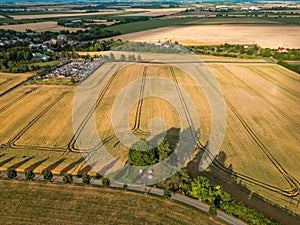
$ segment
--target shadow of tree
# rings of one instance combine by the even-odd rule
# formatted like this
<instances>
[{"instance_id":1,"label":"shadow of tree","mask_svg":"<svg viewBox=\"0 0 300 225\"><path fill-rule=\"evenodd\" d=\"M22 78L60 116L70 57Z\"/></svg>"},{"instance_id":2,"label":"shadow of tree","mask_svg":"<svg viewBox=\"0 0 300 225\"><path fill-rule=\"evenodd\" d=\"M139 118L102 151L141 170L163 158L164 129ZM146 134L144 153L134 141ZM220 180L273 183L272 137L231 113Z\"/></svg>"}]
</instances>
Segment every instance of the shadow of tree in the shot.
<instances>
[{"instance_id":1,"label":"shadow of tree","mask_svg":"<svg viewBox=\"0 0 300 225\"><path fill-rule=\"evenodd\" d=\"M66 158L63 158L59 160L52 164L43 170L48 170L52 171L53 170L66 160Z\"/></svg>"},{"instance_id":2,"label":"shadow of tree","mask_svg":"<svg viewBox=\"0 0 300 225\"><path fill-rule=\"evenodd\" d=\"M14 155L13 157L11 157L1 162L0 163L0 167L1 167L13 160L15 157Z\"/></svg>"},{"instance_id":3,"label":"shadow of tree","mask_svg":"<svg viewBox=\"0 0 300 225\"><path fill-rule=\"evenodd\" d=\"M61 174L65 174L72 169L80 164L86 160L84 158L80 158L80 159L70 164L64 168L60 171Z\"/></svg>"},{"instance_id":4,"label":"shadow of tree","mask_svg":"<svg viewBox=\"0 0 300 225\"><path fill-rule=\"evenodd\" d=\"M33 171L43 163L48 160L48 158L44 158L46 159L43 159L31 165L25 169L26 170L24 171L29 170Z\"/></svg>"},{"instance_id":5,"label":"shadow of tree","mask_svg":"<svg viewBox=\"0 0 300 225\"><path fill-rule=\"evenodd\" d=\"M27 162L34 158L34 156L27 158L24 160L14 164L14 165L11 166L11 168L17 169L18 168Z\"/></svg>"},{"instance_id":6,"label":"shadow of tree","mask_svg":"<svg viewBox=\"0 0 300 225\"><path fill-rule=\"evenodd\" d=\"M300 220L300 217L296 215L292 215L285 209L276 205L270 204L264 199L256 193L252 193L245 185L245 181L237 177L232 164L226 165L227 156L225 152L220 151L218 155L214 160L212 164L204 171L199 171L198 168L201 159L205 150L199 148L199 151L192 161L188 164L187 169L189 173L192 177L203 176L207 177L213 185L219 185L223 186L224 190L230 194L231 196L244 203L248 206L256 209L266 215L275 219L280 222L284 224L298 224Z\"/></svg>"}]
</instances>

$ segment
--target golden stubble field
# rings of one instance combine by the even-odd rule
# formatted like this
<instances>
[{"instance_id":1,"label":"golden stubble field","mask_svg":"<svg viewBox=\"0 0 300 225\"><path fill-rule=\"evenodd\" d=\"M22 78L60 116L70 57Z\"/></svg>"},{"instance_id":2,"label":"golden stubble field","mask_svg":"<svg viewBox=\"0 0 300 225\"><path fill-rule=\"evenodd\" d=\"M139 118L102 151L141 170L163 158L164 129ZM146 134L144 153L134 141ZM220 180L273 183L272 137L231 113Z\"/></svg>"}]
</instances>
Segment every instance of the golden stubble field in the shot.
<instances>
[{"instance_id":1,"label":"golden stubble field","mask_svg":"<svg viewBox=\"0 0 300 225\"><path fill-rule=\"evenodd\" d=\"M300 31L300 27L292 25L288 26L284 25L257 25L245 24L247 25L239 24L231 25L225 24L227 25L197 25L177 26L160 28L151 30L116 36L115 39L119 39L132 41L149 42L166 41L170 40L179 42L186 45L207 45L227 43L234 44L257 44L265 48L277 48L281 46L292 48L300 48L300 39L295 37L299 36Z\"/></svg>"},{"instance_id":2,"label":"golden stubble field","mask_svg":"<svg viewBox=\"0 0 300 225\"><path fill-rule=\"evenodd\" d=\"M52 31L69 30L70 32L80 30L84 30L80 28L77 28L65 27L57 25L57 22L51 21L47 21L49 22L43 22L31 23L21 24L9 25L4 25L0 26L0 29L7 29L14 30L20 32L25 32L27 28L28 29L38 32L47 31Z\"/></svg>"},{"instance_id":3,"label":"golden stubble field","mask_svg":"<svg viewBox=\"0 0 300 225\"><path fill-rule=\"evenodd\" d=\"M300 128L299 105L300 76L278 65L244 64L228 64L220 63L218 64L209 64L210 68L217 78L222 88L225 98L227 110L227 125L225 137L221 150L223 151L222 162L228 168L233 171L238 173L238 177L237 182L244 184L252 191L258 193L265 198L288 208L292 211L299 213L299 209L297 206L299 199L299 187L300 173L298 163L300 156L299 146L300 142L298 137ZM261 185L265 188L258 187L257 184Z\"/></svg>"},{"instance_id":4,"label":"golden stubble field","mask_svg":"<svg viewBox=\"0 0 300 225\"><path fill-rule=\"evenodd\" d=\"M30 19L35 19L50 18L67 17L85 16L86 15L101 15L108 14L117 13L116 10L104 10L106 11L102 11L93 13L67 13L49 14L45 13L41 14L37 14L21 15L12 15L12 16L15 20Z\"/></svg>"},{"instance_id":5,"label":"golden stubble field","mask_svg":"<svg viewBox=\"0 0 300 225\"><path fill-rule=\"evenodd\" d=\"M297 203L299 195L298 191L300 175L298 166L300 157L299 150L299 132L300 126L299 107L299 75L275 64L241 63L210 63L209 68L216 77L222 89L225 99L227 114L225 139L221 147L223 158L219 157L213 164L225 172L234 172L235 181L247 186L250 190L261 195L271 201L299 214ZM74 174L86 172L96 174L83 159L78 149L72 126L72 109L76 87L43 85L26 85L5 96L0 98L0 145L0 169L5 170L10 167L14 167L19 171L30 169L39 172L46 168L50 169L55 173L70 173ZM175 87L149 82L149 77L165 78L172 81L173 75L170 65L149 64L145 63L126 65L120 70L112 63L106 63L101 67L87 80L93 86L97 87L100 83L104 84L98 95L99 102L94 111L97 131L105 146L114 157L124 162L127 160L127 147L120 143L112 126L111 114L113 105L121 90L132 82L138 80L138 88L131 90L131 95L141 96L141 93L154 89L163 93L168 93L176 101L178 94ZM141 102L137 100L132 106L128 119L129 126L137 138L145 138L149 136L151 119L158 117L164 121L166 129L172 130L180 129L180 118L173 106L165 100L158 97L151 98L147 97ZM205 145L209 137L211 122L211 113L205 96L190 77L177 68L173 68L179 86L186 91L194 103L198 114L201 130L200 143ZM116 108L120 115L124 115L126 107L126 96L121 96L122 104ZM125 129L125 123L120 122L117 129ZM77 135L84 135L88 138L90 134L86 132L78 132ZM213 166L208 169L213 174ZM85 99L81 99L83 105Z\"/></svg>"},{"instance_id":6,"label":"golden stubble field","mask_svg":"<svg viewBox=\"0 0 300 225\"><path fill-rule=\"evenodd\" d=\"M9 73L1 73L0 71L0 94L2 94L7 91L11 88L20 83L26 80L34 74L32 73L17 74Z\"/></svg>"}]
</instances>

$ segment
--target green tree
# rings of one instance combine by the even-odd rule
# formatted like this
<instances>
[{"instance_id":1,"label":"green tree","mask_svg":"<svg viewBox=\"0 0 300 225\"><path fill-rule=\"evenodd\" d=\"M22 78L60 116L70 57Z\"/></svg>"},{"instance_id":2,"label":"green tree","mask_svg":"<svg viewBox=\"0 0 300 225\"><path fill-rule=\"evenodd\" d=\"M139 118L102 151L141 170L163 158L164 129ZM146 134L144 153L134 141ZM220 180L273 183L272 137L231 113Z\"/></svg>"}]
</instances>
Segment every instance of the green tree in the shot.
<instances>
[{"instance_id":1,"label":"green tree","mask_svg":"<svg viewBox=\"0 0 300 225\"><path fill-rule=\"evenodd\" d=\"M166 199L170 199L171 197L171 191L169 189L165 188L164 191L163 197Z\"/></svg>"},{"instance_id":2,"label":"green tree","mask_svg":"<svg viewBox=\"0 0 300 225\"><path fill-rule=\"evenodd\" d=\"M124 54L121 54L120 59L119 59L121 62L126 61L126 58Z\"/></svg>"},{"instance_id":3,"label":"green tree","mask_svg":"<svg viewBox=\"0 0 300 225\"><path fill-rule=\"evenodd\" d=\"M8 168L7 171L7 177L10 179L15 179L13 178L17 177L17 171L13 168Z\"/></svg>"},{"instance_id":4,"label":"green tree","mask_svg":"<svg viewBox=\"0 0 300 225\"><path fill-rule=\"evenodd\" d=\"M128 185L127 184L123 184L123 190L127 190L128 189Z\"/></svg>"},{"instance_id":5,"label":"green tree","mask_svg":"<svg viewBox=\"0 0 300 225\"><path fill-rule=\"evenodd\" d=\"M188 192L191 188L191 183L192 179L188 173L185 169L181 169L174 175L164 182L164 185L168 187L171 191L176 192L178 191L182 193L183 194L188 194Z\"/></svg>"},{"instance_id":6,"label":"green tree","mask_svg":"<svg viewBox=\"0 0 300 225\"><path fill-rule=\"evenodd\" d=\"M111 52L109 58L110 61L116 61L114 54Z\"/></svg>"},{"instance_id":7,"label":"green tree","mask_svg":"<svg viewBox=\"0 0 300 225\"><path fill-rule=\"evenodd\" d=\"M109 187L110 183L110 180L109 179L104 177L102 180L102 185L105 187Z\"/></svg>"},{"instance_id":8,"label":"green tree","mask_svg":"<svg viewBox=\"0 0 300 225\"><path fill-rule=\"evenodd\" d=\"M82 175L82 182L85 184L90 184L91 180L91 178L89 174L85 173Z\"/></svg>"},{"instance_id":9,"label":"green tree","mask_svg":"<svg viewBox=\"0 0 300 225\"><path fill-rule=\"evenodd\" d=\"M32 181L34 179L35 175L33 171L32 170L28 170L25 172L25 176L27 180Z\"/></svg>"},{"instance_id":10,"label":"green tree","mask_svg":"<svg viewBox=\"0 0 300 225\"><path fill-rule=\"evenodd\" d=\"M143 139L141 139L132 145L132 146L129 150L128 157L129 155L129 163L136 166L143 166L152 165L158 162L158 157L156 151L150 144L147 140Z\"/></svg>"},{"instance_id":11,"label":"green tree","mask_svg":"<svg viewBox=\"0 0 300 225\"><path fill-rule=\"evenodd\" d=\"M51 171L48 169L45 170L44 169L42 173L44 178L44 179L50 181L53 179L53 175Z\"/></svg>"},{"instance_id":12,"label":"green tree","mask_svg":"<svg viewBox=\"0 0 300 225\"><path fill-rule=\"evenodd\" d=\"M142 62L142 60L141 55L138 55L137 58L137 62Z\"/></svg>"},{"instance_id":13,"label":"green tree","mask_svg":"<svg viewBox=\"0 0 300 225\"><path fill-rule=\"evenodd\" d=\"M204 202L206 202L213 203L215 199L214 191L212 186L211 186L209 181L207 178L200 176L199 175L196 179L195 177L191 183L191 189L189 192L189 194L193 197L197 198Z\"/></svg>"},{"instance_id":14,"label":"green tree","mask_svg":"<svg viewBox=\"0 0 300 225\"><path fill-rule=\"evenodd\" d=\"M167 139L165 138L163 138L158 141L158 146L157 148L159 157L159 161L162 161L168 157L172 152L172 148L171 148L169 143Z\"/></svg>"},{"instance_id":15,"label":"green tree","mask_svg":"<svg viewBox=\"0 0 300 225\"><path fill-rule=\"evenodd\" d=\"M66 183L72 183L73 182L73 178L71 174L65 174L63 178L63 182Z\"/></svg>"},{"instance_id":16,"label":"green tree","mask_svg":"<svg viewBox=\"0 0 300 225\"><path fill-rule=\"evenodd\" d=\"M128 61L131 62L135 62L136 60L135 55L129 55L128 57Z\"/></svg>"}]
</instances>

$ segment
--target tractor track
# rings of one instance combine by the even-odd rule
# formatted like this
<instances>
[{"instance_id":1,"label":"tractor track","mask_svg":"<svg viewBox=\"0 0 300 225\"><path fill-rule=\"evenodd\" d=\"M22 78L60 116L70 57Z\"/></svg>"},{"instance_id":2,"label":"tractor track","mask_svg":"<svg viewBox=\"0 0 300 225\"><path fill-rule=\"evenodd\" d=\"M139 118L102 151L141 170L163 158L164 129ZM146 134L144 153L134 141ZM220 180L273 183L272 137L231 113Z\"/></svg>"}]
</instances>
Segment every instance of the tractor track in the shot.
<instances>
[{"instance_id":1,"label":"tractor track","mask_svg":"<svg viewBox=\"0 0 300 225\"><path fill-rule=\"evenodd\" d=\"M288 197L295 197L299 195L299 184L298 180L288 173L283 167L274 157L268 150L267 148L248 124L238 112L227 98L224 96L225 101L228 106L234 114L245 129L250 137L251 137L261 150L271 162L283 177L287 181L291 187L291 190L284 190L257 180L253 178L247 176L236 172L233 172L224 166L217 160L213 160L213 165L214 165L223 171L228 173L236 177L247 181L252 184L255 184L259 186L267 189L281 194ZM208 83L215 89L218 89L210 81L205 78ZM205 150L205 146L204 148L203 145L199 145L200 148Z\"/></svg>"},{"instance_id":2,"label":"tractor track","mask_svg":"<svg viewBox=\"0 0 300 225\"><path fill-rule=\"evenodd\" d=\"M187 120L189 127L192 128L193 131L195 131L195 128L192 119L185 101L180 87L173 67L169 67L171 73L175 86L176 90L182 106L184 110L185 116ZM194 136L193 132L191 132L192 135L194 139L195 140L199 139L198 138Z\"/></svg>"},{"instance_id":3,"label":"tractor track","mask_svg":"<svg viewBox=\"0 0 300 225\"><path fill-rule=\"evenodd\" d=\"M142 111L142 107L144 99L144 93L146 80L148 67L145 66L143 72L142 78L140 91L139 96L138 103L136 111L134 125L132 129L131 130L135 133L145 135L151 134L148 132L143 131L140 129L141 117Z\"/></svg>"},{"instance_id":4,"label":"tractor track","mask_svg":"<svg viewBox=\"0 0 300 225\"><path fill-rule=\"evenodd\" d=\"M1 113L16 103L20 100L22 99L29 94L36 90L38 88L33 88L30 90L25 92L21 95L15 99L13 99L15 100L7 104L1 108L0 109L0 113Z\"/></svg>"},{"instance_id":5,"label":"tractor track","mask_svg":"<svg viewBox=\"0 0 300 225\"><path fill-rule=\"evenodd\" d=\"M87 115L81 123L69 143L67 149L72 152L87 152L92 151L95 149L93 148L91 149L81 150L75 147L75 144L77 139L81 133L83 129L86 125L89 120L95 111L96 108L99 104L108 90L116 76L118 72L115 72L109 79L107 83L101 91L99 96L96 101L96 102L92 108L90 110ZM104 144L105 140L104 140L95 147L98 147ZM115 66L114 64L112 68L109 69L113 69Z\"/></svg>"},{"instance_id":6,"label":"tractor track","mask_svg":"<svg viewBox=\"0 0 300 225\"><path fill-rule=\"evenodd\" d=\"M17 147L19 146L14 143L19 140L23 134L33 126L41 117L45 114L54 106L69 92L64 92L53 101L45 108L32 120L16 135L8 141L7 145L11 148L19 148ZM30 147L29 145L28 147Z\"/></svg>"},{"instance_id":7,"label":"tractor track","mask_svg":"<svg viewBox=\"0 0 300 225\"><path fill-rule=\"evenodd\" d=\"M230 74L245 86L253 92L258 96L260 97L269 105L285 118L287 120L293 124L296 128L300 129L300 124L293 119L289 116L276 105L274 104L270 101L262 94L258 91L249 85L241 79L234 74L230 73L230 71L228 71ZM225 67L224 70L227 70Z\"/></svg>"},{"instance_id":8,"label":"tractor track","mask_svg":"<svg viewBox=\"0 0 300 225\"><path fill-rule=\"evenodd\" d=\"M279 81L278 80L268 76L265 72L259 69L254 68L250 68L248 67L246 68L253 72L257 74L262 78L267 81L268 81L274 85L279 87L294 97L298 97L297 96L298 93L294 90L283 84Z\"/></svg>"}]
</instances>

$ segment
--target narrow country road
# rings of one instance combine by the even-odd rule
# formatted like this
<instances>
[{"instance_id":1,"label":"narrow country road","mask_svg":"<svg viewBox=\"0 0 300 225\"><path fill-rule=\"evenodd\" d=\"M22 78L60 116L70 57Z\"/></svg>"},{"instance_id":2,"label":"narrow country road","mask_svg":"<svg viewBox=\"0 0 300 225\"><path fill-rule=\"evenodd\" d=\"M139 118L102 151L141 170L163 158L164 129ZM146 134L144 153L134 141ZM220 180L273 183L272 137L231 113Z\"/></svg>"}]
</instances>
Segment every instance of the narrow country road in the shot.
<instances>
[{"instance_id":1,"label":"narrow country road","mask_svg":"<svg viewBox=\"0 0 300 225\"><path fill-rule=\"evenodd\" d=\"M204 212L208 213L209 209L209 205L203 203L198 200L176 193L177 194L172 194L171 199L180 202L198 209ZM164 192L162 189L140 185L136 185L128 184L128 190L130 190L144 193L148 193L159 196L163 196ZM244 222L217 209L217 213L216 217L230 224L235 225L247 225ZM123 185L124 184L112 181L109 186L112 188L123 188ZM52 182L57 183L63 183L63 177L54 175L52 181ZM98 186L102 186L102 181L98 179L91 179L91 185ZM43 175L37 173L33 181L44 181ZM26 175L22 173L18 173L18 176L14 179L19 180L26 180L25 176ZM74 177L73 184L82 184L82 179ZM7 179L6 172L0 172L0 179Z\"/></svg>"}]
</instances>

